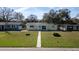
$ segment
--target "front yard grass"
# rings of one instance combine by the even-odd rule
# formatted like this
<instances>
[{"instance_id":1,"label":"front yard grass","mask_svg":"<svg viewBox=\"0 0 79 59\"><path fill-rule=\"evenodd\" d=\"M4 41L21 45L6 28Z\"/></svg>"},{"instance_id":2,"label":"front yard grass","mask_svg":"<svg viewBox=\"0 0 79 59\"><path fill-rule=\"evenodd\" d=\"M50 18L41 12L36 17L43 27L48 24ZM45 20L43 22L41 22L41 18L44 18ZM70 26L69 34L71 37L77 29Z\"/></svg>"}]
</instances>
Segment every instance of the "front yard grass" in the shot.
<instances>
[{"instance_id":1,"label":"front yard grass","mask_svg":"<svg viewBox=\"0 0 79 59\"><path fill-rule=\"evenodd\" d=\"M37 37L37 32L30 31L28 32L0 32L0 47L36 47L36 45L37 39L36 41ZM30 32L30 35L25 35L28 34L29 34Z\"/></svg>"},{"instance_id":2,"label":"front yard grass","mask_svg":"<svg viewBox=\"0 0 79 59\"><path fill-rule=\"evenodd\" d=\"M42 39L40 40L42 40L41 44L42 42L42 47L49 48L79 48L79 32L72 31L74 32L57 32L55 33L59 33L61 36L62 37L57 37L53 36L53 34L54 32L42 32Z\"/></svg>"}]
</instances>

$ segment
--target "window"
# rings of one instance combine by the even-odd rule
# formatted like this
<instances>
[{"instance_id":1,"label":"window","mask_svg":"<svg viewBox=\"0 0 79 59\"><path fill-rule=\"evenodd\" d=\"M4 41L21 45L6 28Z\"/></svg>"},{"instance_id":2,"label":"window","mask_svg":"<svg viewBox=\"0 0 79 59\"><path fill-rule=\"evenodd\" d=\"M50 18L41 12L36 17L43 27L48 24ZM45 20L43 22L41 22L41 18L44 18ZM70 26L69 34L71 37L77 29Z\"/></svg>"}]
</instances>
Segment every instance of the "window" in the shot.
<instances>
[{"instance_id":1,"label":"window","mask_svg":"<svg viewBox=\"0 0 79 59\"><path fill-rule=\"evenodd\" d=\"M68 28L73 28L73 26L68 26Z\"/></svg>"},{"instance_id":2,"label":"window","mask_svg":"<svg viewBox=\"0 0 79 59\"><path fill-rule=\"evenodd\" d=\"M32 28L35 26L31 25L29 26Z\"/></svg>"},{"instance_id":3,"label":"window","mask_svg":"<svg viewBox=\"0 0 79 59\"><path fill-rule=\"evenodd\" d=\"M12 25L12 28L14 28L14 25Z\"/></svg>"},{"instance_id":4,"label":"window","mask_svg":"<svg viewBox=\"0 0 79 59\"><path fill-rule=\"evenodd\" d=\"M73 26L67 26L67 30L73 30Z\"/></svg>"},{"instance_id":5,"label":"window","mask_svg":"<svg viewBox=\"0 0 79 59\"><path fill-rule=\"evenodd\" d=\"M46 30L46 26L42 26L42 30Z\"/></svg>"},{"instance_id":6,"label":"window","mask_svg":"<svg viewBox=\"0 0 79 59\"><path fill-rule=\"evenodd\" d=\"M79 26L77 26L77 30L79 30Z\"/></svg>"}]
</instances>

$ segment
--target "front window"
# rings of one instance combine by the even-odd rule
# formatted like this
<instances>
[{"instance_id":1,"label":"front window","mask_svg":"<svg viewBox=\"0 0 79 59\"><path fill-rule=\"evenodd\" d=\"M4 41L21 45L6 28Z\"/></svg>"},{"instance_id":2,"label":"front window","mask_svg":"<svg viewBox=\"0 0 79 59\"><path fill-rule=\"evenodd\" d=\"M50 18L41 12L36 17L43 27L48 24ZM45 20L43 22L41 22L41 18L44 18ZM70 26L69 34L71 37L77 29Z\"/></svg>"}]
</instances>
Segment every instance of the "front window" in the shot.
<instances>
[{"instance_id":1,"label":"front window","mask_svg":"<svg viewBox=\"0 0 79 59\"><path fill-rule=\"evenodd\" d=\"M79 26L77 26L77 30L79 30Z\"/></svg>"},{"instance_id":2,"label":"front window","mask_svg":"<svg viewBox=\"0 0 79 59\"><path fill-rule=\"evenodd\" d=\"M34 26L32 25L29 26L32 28L34 28Z\"/></svg>"},{"instance_id":3,"label":"front window","mask_svg":"<svg viewBox=\"0 0 79 59\"><path fill-rule=\"evenodd\" d=\"M46 30L46 26L42 26L42 30Z\"/></svg>"}]
</instances>

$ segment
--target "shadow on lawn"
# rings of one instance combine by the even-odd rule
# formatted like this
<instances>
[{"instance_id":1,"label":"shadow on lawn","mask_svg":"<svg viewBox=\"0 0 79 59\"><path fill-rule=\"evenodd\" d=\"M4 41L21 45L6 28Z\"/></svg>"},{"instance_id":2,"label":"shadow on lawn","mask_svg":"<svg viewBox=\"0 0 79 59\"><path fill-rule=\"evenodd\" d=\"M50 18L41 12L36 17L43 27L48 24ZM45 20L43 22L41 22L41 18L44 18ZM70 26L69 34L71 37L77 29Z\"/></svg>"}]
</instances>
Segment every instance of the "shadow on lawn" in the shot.
<instances>
[{"instance_id":1,"label":"shadow on lawn","mask_svg":"<svg viewBox=\"0 0 79 59\"><path fill-rule=\"evenodd\" d=\"M62 36L58 33L53 33L53 36L57 37L61 37Z\"/></svg>"},{"instance_id":2,"label":"shadow on lawn","mask_svg":"<svg viewBox=\"0 0 79 59\"><path fill-rule=\"evenodd\" d=\"M27 36L30 36L31 35L29 31L28 33L24 34Z\"/></svg>"}]
</instances>

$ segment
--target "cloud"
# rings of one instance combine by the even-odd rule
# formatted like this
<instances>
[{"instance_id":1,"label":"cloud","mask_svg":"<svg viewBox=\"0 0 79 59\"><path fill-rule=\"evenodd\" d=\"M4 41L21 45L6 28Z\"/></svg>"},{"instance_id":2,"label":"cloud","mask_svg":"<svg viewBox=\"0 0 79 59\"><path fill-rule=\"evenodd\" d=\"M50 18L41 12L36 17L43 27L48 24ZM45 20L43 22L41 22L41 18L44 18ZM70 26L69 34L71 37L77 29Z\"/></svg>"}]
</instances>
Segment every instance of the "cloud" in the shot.
<instances>
[{"instance_id":1,"label":"cloud","mask_svg":"<svg viewBox=\"0 0 79 59\"><path fill-rule=\"evenodd\" d=\"M21 12L25 10L31 8L29 7L18 7L20 8L14 10L17 12Z\"/></svg>"},{"instance_id":2,"label":"cloud","mask_svg":"<svg viewBox=\"0 0 79 59\"><path fill-rule=\"evenodd\" d=\"M19 7L21 8L15 8L16 13L17 12L19 12L23 13L24 16L27 17L32 14L37 15L38 18L41 19L44 13L48 12L50 9L49 7L21 7L23 8Z\"/></svg>"},{"instance_id":3,"label":"cloud","mask_svg":"<svg viewBox=\"0 0 79 59\"><path fill-rule=\"evenodd\" d=\"M75 15L79 13L79 8L77 7L20 7L18 8L14 8L16 12L20 12L23 13L24 17L25 15L25 18L32 14L37 15L38 19L42 19L44 13L48 13L50 9L58 10L59 9L66 8L70 10L71 12L70 16L71 15L73 17L77 16Z\"/></svg>"}]
</instances>

